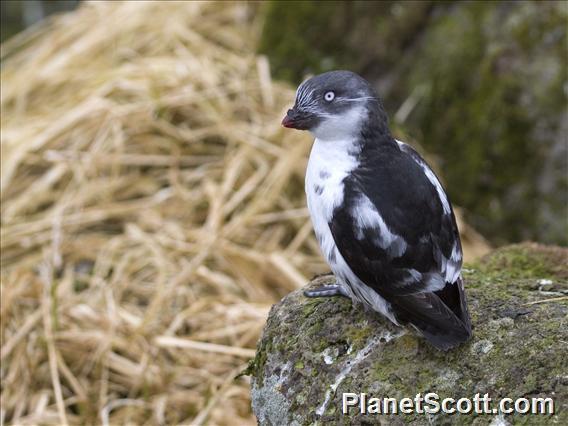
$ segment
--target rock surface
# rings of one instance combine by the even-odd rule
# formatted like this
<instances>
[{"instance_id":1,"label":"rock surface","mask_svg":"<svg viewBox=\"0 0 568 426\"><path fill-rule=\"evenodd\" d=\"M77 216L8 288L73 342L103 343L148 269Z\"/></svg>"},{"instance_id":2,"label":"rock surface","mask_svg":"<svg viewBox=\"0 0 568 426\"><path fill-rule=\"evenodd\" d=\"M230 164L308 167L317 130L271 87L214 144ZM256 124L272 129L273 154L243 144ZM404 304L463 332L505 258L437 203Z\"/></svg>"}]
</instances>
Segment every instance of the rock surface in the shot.
<instances>
[{"instance_id":1,"label":"rock surface","mask_svg":"<svg viewBox=\"0 0 568 426\"><path fill-rule=\"evenodd\" d=\"M247 372L252 376L252 407L261 425L310 424L491 424L568 424L568 299L568 249L532 244L521 244L500 249L464 270L468 300L474 326L474 339L447 354L437 351L408 329L396 327L372 312L368 312L344 298L306 299L301 290L291 293L272 308L254 359ZM491 398L550 397L554 399L555 415L489 415L406 414L396 415L360 414L357 407L342 415L342 396L343 392L366 393L373 397L413 398L418 393L436 392L442 398L472 397L477 393L488 393ZM315 278L308 286L318 286L332 277Z\"/></svg>"}]
</instances>

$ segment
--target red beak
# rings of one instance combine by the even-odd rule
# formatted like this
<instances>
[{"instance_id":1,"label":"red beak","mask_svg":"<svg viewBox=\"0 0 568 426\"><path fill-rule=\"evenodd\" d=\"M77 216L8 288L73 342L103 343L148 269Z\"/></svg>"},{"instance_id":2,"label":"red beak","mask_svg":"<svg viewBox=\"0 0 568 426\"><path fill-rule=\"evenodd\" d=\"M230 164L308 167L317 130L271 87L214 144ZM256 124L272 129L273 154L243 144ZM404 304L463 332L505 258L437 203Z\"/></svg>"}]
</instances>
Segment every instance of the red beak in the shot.
<instances>
[{"instance_id":1,"label":"red beak","mask_svg":"<svg viewBox=\"0 0 568 426\"><path fill-rule=\"evenodd\" d=\"M283 127L290 128L294 128L294 120L288 115L286 115L283 119L281 124L282 124Z\"/></svg>"},{"instance_id":2,"label":"red beak","mask_svg":"<svg viewBox=\"0 0 568 426\"><path fill-rule=\"evenodd\" d=\"M313 117L310 115L293 108L288 110L287 115L283 118L282 122L282 126L299 130L308 130L313 122Z\"/></svg>"}]
</instances>

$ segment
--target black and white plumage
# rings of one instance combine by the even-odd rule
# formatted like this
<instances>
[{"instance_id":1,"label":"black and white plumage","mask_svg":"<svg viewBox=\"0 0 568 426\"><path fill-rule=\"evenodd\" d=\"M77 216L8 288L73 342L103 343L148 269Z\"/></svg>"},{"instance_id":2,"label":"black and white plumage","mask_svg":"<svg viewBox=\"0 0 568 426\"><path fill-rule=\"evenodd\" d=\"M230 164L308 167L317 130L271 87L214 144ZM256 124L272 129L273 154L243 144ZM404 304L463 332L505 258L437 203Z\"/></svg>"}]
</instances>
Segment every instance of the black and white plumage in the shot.
<instances>
[{"instance_id":1,"label":"black and white plumage","mask_svg":"<svg viewBox=\"0 0 568 426\"><path fill-rule=\"evenodd\" d=\"M394 139L390 133L385 112L377 95L369 83L358 75L348 71L331 71L306 80L298 89L295 104L281 123L286 127L310 131L316 137L309 159L305 180L308 206L316 235L323 254L337 279L337 285L308 292L308 296L346 295L384 315L396 324L410 324L438 349L447 350L467 340L471 335L471 326L461 277L462 253L459 235L451 204L440 182L422 157L408 145Z\"/></svg>"}]
</instances>

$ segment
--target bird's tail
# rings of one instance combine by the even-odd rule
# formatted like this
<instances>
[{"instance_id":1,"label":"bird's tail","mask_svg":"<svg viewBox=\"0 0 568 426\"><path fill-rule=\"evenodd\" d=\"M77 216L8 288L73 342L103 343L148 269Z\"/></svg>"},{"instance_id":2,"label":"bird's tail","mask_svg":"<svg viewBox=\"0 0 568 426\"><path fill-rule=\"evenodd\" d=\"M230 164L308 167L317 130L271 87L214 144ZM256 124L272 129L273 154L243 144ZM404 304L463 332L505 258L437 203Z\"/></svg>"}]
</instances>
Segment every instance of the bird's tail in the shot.
<instances>
[{"instance_id":1,"label":"bird's tail","mask_svg":"<svg viewBox=\"0 0 568 426\"><path fill-rule=\"evenodd\" d=\"M445 288L436 292L394 296L391 301L397 317L403 323L408 323L420 332L432 345L441 350L447 351L467 341L472 336L471 324L467 307L462 282L461 281L451 284L447 284Z\"/></svg>"},{"instance_id":2,"label":"bird's tail","mask_svg":"<svg viewBox=\"0 0 568 426\"><path fill-rule=\"evenodd\" d=\"M431 344L439 350L447 351L452 349L469 340L472 335L471 330L467 329L461 324L454 324L450 327L442 328L435 328L428 324L412 322L411 325L415 327L426 339Z\"/></svg>"}]
</instances>

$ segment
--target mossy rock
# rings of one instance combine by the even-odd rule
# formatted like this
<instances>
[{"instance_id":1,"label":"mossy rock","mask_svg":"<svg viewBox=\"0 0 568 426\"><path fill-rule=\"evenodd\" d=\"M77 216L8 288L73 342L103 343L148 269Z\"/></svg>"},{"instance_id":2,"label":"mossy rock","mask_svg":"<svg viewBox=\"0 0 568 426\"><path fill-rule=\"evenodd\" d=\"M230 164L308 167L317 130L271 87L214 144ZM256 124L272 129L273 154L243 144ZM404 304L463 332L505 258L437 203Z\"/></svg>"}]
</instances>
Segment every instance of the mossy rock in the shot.
<instances>
[{"instance_id":1,"label":"mossy rock","mask_svg":"<svg viewBox=\"0 0 568 426\"><path fill-rule=\"evenodd\" d=\"M492 421L511 422L515 424L568 424L568 383L566 358L568 337L567 317L568 313L568 249L531 244L504 247L463 270L474 330L473 340L447 353L436 350L408 329L398 327L344 298L306 299L301 290L291 293L272 308L254 359L247 372L252 376L252 405L261 425L306 424L488 424ZM395 415L360 414L357 407L342 415L342 396L343 392L366 393L374 397L413 398L418 393L436 392L442 398L449 397L457 399L487 393L494 400L505 397L514 398L553 397L555 415L479 415L413 414ZM318 286L333 277L325 276L314 279L308 286Z\"/></svg>"},{"instance_id":2,"label":"mossy rock","mask_svg":"<svg viewBox=\"0 0 568 426\"><path fill-rule=\"evenodd\" d=\"M277 78L299 83L307 73L318 73L340 68L350 69L368 76L376 76L395 65L401 58L400 53L413 43L414 39L427 21L435 3L429 0L411 1L399 1L387 0L378 2L360 1L334 1L330 2L310 1L285 2L273 0L264 3L265 24L258 51L269 56L274 74ZM441 9L447 6L438 4Z\"/></svg>"},{"instance_id":3,"label":"mossy rock","mask_svg":"<svg viewBox=\"0 0 568 426\"><path fill-rule=\"evenodd\" d=\"M451 199L470 213L466 218L477 229L497 243L530 239L563 244L568 244L568 187L566 133L568 129L566 89L567 64L566 29L568 25L568 8L565 2L544 2L540 4L529 2L470 2L434 19L421 44L420 51L404 84L408 88L422 87L423 95L417 107L406 123L428 151L439 156Z\"/></svg>"}]
</instances>

